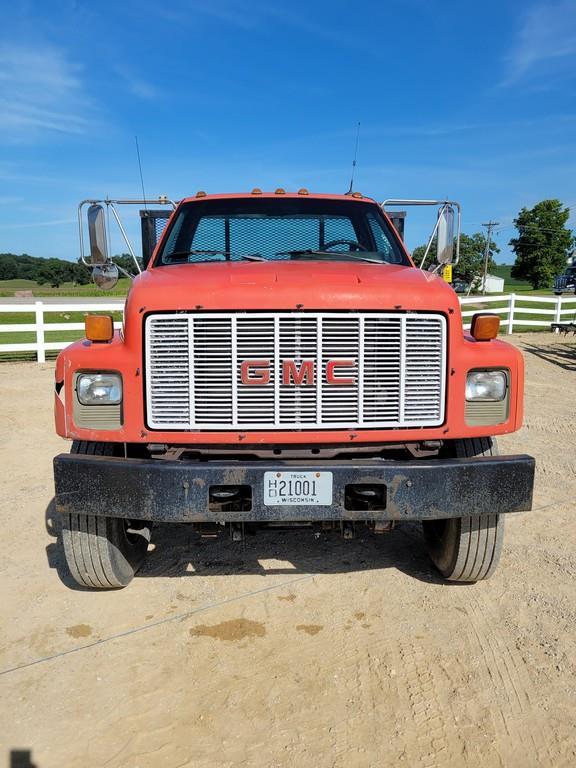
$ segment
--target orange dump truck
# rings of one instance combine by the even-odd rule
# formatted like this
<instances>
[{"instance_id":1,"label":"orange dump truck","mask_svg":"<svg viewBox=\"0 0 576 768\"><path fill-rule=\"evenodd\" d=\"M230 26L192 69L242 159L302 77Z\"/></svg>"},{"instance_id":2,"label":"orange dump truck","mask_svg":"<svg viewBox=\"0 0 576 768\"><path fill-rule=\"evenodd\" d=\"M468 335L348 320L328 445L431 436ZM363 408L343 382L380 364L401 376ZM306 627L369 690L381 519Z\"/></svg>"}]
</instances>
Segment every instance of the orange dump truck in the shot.
<instances>
[{"instance_id":1,"label":"orange dump truck","mask_svg":"<svg viewBox=\"0 0 576 768\"><path fill-rule=\"evenodd\" d=\"M474 317L470 332L464 332L458 297L438 272L453 259L456 204L441 202L429 246L435 241L437 265L427 271L415 266L386 207L359 194L338 195L255 191L248 194L197 195L175 203L156 245L128 292L122 330L115 330L109 315L87 316L86 338L69 346L58 357L54 390L57 434L73 441L71 453L55 457L56 507L61 516L64 553L74 580L90 588L119 588L129 583L145 556L154 522L182 523L228 531L239 541L247 527L284 524L336 528L350 539L361 525L379 533L402 521L421 520L431 559L445 579L472 582L491 576L501 554L504 514L531 509L535 461L527 455L498 455L494 437L520 428L523 408L523 360L517 349L497 339L498 318L482 312ZM107 253L106 208L111 209L124 235L116 205L127 201L87 201L91 267L98 285L112 286L119 273ZM392 206L437 201L389 201ZM142 210L143 223L150 224L148 211Z\"/></svg>"}]
</instances>

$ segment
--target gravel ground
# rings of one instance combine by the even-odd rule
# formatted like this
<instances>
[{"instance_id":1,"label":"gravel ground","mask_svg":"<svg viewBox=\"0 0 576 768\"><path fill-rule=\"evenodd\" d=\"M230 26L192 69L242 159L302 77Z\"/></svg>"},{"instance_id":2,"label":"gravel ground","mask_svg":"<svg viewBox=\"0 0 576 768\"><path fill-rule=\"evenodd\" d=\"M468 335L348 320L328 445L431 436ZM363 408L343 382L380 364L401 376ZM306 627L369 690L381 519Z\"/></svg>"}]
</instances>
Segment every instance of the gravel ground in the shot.
<instances>
[{"instance_id":1,"label":"gravel ground","mask_svg":"<svg viewBox=\"0 0 576 768\"><path fill-rule=\"evenodd\" d=\"M513 337L527 360L527 423L519 433L500 439L502 453L529 452L538 460L535 512L509 517L501 567L490 581L471 586L442 584L429 565L419 526L405 524L387 536L362 535L348 543L329 533L316 538L308 531L268 531L241 544L195 538L186 526L160 527L144 570L125 591L94 593L71 589L58 546L52 503L51 457L69 447L52 432L52 365L4 364L0 368L0 463L3 481L0 503L4 524L0 612L0 766L14 751L28 752L36 768L187 766L198 768L221 766L347 766L571 766L576 764L576 432L576 339L526 333Z\"/></svg>"}]
</instances>

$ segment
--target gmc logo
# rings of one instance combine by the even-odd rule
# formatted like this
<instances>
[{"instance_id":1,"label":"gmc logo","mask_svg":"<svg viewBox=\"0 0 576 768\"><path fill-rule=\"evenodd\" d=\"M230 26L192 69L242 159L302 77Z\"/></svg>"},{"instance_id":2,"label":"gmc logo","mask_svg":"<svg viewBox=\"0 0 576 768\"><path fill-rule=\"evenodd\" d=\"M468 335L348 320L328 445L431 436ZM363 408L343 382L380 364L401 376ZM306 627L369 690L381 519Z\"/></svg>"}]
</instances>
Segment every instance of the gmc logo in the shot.
<instances>
[{"instance_id":1,"label":"gmc logo","mask_svg":"<svg viewBox=\"0 0 576 768\"><path fill-rule=\"evenodd\" d=\"M282 363L281 380L282 385L307 386L314 386L316 382L316 360L304 360L299 364L293 360L284 360ZM271 374L270 373L272 364L270 360L244 360L241 365L241 384L252 386L264 386L270 383ZM338 369L355 367L355 361L334 359L327 362L326 367L326 383L334 385L354 385L357 378L342 374Z\"/></svg>"}]
</instances>

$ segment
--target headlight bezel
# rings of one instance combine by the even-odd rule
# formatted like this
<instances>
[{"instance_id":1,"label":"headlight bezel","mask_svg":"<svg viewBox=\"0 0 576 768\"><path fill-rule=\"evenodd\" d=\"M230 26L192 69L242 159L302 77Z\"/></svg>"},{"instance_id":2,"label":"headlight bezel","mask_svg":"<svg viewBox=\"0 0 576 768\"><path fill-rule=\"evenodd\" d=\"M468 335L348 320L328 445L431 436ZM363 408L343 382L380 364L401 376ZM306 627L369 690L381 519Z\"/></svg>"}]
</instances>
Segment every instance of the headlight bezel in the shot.
<instances>
[{"instance_id":1,"label":"headlight bezel","mask_svg":"<svg viewBox=\"0 0 576 768\"><path fill-rule=\"evenodd\" d=\"M121 373L117 371L93 371L79 371L76 376L75 387L76 397L81 406L88 407L95 407L104 406L121 405L123 400L123 381ZM112 392L115 387L117 391L114 397L108 397L100 399L91 399L86 396L86 392L82 392L82 380L92 380L86 387L98 385L105 387L109 387Z\"/></svg>"},{"instance_id":2,"label":"headlight bezel","mask_svg":"<svg viewBox=\"0 0 576 768\"><path fill-rule=\"evenodd\" d=\"M465 387L465 401L471 403L495 403L504 401L508 398L510 386L510 373L509 369L503 368L478 368L467 371ZM471 379L476 376L476 385L481 384L488 388L492 386L492 393L488 392L483 394L477 394L471 397ZM500 382L495 381L499 378ZM496 389L501 386L500 390ZM493 396L496 394L500 396Z\"/></svg>"}]
</instances>

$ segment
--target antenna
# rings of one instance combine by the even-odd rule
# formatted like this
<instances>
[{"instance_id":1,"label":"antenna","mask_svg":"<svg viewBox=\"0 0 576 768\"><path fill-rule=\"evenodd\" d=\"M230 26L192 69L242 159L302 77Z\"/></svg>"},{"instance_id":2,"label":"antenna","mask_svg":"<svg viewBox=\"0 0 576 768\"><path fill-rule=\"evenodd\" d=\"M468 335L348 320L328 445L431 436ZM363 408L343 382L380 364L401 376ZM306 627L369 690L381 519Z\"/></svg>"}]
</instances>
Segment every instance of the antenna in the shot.
<instances>
[{"instance_id":1,"label":"antenna","mask_svg":"<svg viewBox=\"0 0 576 768\"><path fill-rule=\"evenodd\" d=\"M360 122L357 123L357 128L355 146L354 158L352 164L352 171L349 190L347 194L352 194L353 190L353 185L356 166L359 140Z\"/></svg>"},{"instance_id":2,"label":"antenna","mask_svg":"<svg viewBox=\"0 0 576 768\"><path fill-rule=\"evenodd\" d=\"M139 147L138 138L135 134L135 140L139 169L144 205L145 209L147 210L146 198L144 184L140 154Z\"/></svg>"}]
</instances>

